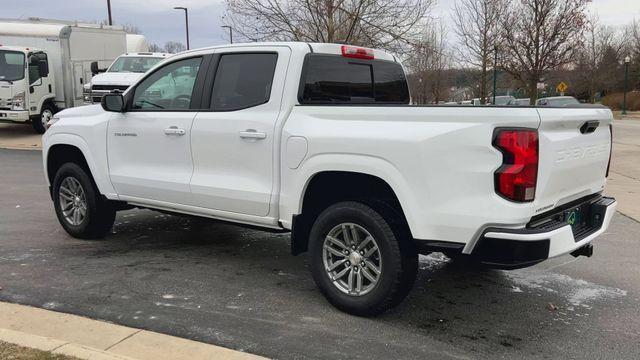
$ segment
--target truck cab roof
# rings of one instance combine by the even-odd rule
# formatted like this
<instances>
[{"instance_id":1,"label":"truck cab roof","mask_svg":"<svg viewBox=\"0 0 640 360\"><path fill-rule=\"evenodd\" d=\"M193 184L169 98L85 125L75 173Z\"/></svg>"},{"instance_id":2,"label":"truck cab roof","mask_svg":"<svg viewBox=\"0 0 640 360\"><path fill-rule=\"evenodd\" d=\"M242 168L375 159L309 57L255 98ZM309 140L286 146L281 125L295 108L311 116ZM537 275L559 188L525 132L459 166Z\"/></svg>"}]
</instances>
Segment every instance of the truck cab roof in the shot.
<instances>
[{"instance_id":1,"label":"truck cab roof","mask_svg":"<svg viewBox=\"0 0 640 360\"><path fill-rule=\"evenodd\" d=\"M135 53L127 53L120 56L121 57L148 57L159 58L168 57L172 55L172 54L167 53L151 52L137 52Z\"/></svg>"},{"instance_id":2,"label":"truck cab roof","mask_svg":"<svg viewBox=\"0 0 640 360\"><path fill-rule=\"evenodd\" d=\"M0 44L0 51L4 50L7 51L16 51L20 52L37 51L42 51L39 49L29 47L11 46L7 46Z\"/></svg>"},{"instance_id":3,"label":"truck cab roof","mask_svg":"<svg viewBox=\"0 0 640 360\"><path fill-rule=\"evenodd\" d=\"M370 59L382 60L398 62L398 59L392 54L380 50L347 44L331 43L286 42L256 42L254 43L239 43L214 46L190 50L178 54L181 56L186 56L194 54L204 54L209 53L218 49L222 49L250 47L266 47L283 46L288 47L295 51L306 53L317 53L331 55L345 55L343 49L347 49L347 51L354 51L353 55L348 57L359 57L355 52L359 50L361 52L360 56L369 56Z\"/></svg>"}]
</instances>

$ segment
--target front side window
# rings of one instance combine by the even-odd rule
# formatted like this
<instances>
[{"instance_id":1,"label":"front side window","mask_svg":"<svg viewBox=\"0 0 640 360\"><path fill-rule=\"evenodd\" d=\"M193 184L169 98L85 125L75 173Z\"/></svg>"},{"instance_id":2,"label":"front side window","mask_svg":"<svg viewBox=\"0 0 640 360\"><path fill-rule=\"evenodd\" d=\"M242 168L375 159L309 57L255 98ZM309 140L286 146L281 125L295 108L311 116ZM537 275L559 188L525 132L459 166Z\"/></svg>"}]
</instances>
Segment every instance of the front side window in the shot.
<instances>
[{"instance_id":1,"label":"front side window","mask_svg":"<svg viewBox=\"0 0 640 360\"><path fill-rule=\"evenodd\" d=\"M216 72L212 94L211 104L214 111L230 111L244 109L269 102L277 60L277 53L240 53L238 54L225 54L221 56Z\"/></svg>"},{"instance_id":2,"label":"front side window","mask_svg":"<svg viewBox=\"0 0 640 360\"><path fill-rule=\"evenodd\" d=\"M42 77L40 73L40 65L39 67L40 62L47 62L47 58L46 53L40 52L38 53L34 53L29 55L29 62L28 66L29 80L30 85L32 85L39 81Z\"/></svg>"},{"instance_id":3,"label":"front side window","mask_svg":"<svg viewBox=\"0 0 640 360\"><path fill-rule=\"evenodd\" d=\"M177 61L166 65L155 72L144 80L136 87L132 104L132 109L137 109L153 111L157 111L186 110L190 108L194 86L198 73L202 59L199 57Z\"/></svg>"},{"instance_id":4,"label":"front side window","mask_svg":"<svg viewBox=\"0 0 640 360\"><path fill-rule=\"evenodd\" d=\"M409 93L406 79L403 69L398 63L381 60L368 60L352 59L334 55L316 54L307 55L303 71L303 77L300 92L300 102L306 104L409 104Z\"/></svg>"},{"instance_id":5,"label":"front side window","mask_svg":"<svg viewBox=\"0 0 640 360\"><path fill-rule=\"evenodd\" d=\"M138 56L124 56L117 58L114 62L109 68L106 72L123 72L144 73L150 69L164 58L151 57L145 56L146 57Z\"/></svg>"},{"instance_id":6,"label":"front side window","mask_svg":"<svg viewBox=\"0 0 640 360\"><path fill-rule=\"evenodd\" d=\"M25 57L24 53L20 52L12 51L0 51L0 81L15 81L20 80L24 78L24 69Z\"/></svg>"}]
</instances>

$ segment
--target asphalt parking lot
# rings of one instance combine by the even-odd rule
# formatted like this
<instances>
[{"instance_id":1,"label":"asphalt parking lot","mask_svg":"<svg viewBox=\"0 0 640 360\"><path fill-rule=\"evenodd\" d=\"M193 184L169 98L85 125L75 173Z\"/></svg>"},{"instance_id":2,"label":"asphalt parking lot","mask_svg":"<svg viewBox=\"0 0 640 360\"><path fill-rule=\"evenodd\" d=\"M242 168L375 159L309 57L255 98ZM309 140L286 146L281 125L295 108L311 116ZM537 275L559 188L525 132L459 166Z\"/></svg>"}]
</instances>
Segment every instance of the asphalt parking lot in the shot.
<instances>
[{"instance_id":1,"label":"asphalt parking lot","mask_svg":"<svg viewBox=\"0 0 640 360\"><path fill-rule=\"evenodd\" d=\"M401 306L375 319L358 318L337 311L324 300L310 277L307 256L290 257L288 234L273 234L143 210L133 210L119 213L112 235L102 241L84 241L70 238L57 223L44 182L39 151L0 150L0 300L67 312L210 343L270 357L285 359L316 358L322 359L349 358L361 359L428 358L637 359L640 352L640 222L618 213L607 233L596 240L593 258L560 257L528 269L509 271L465 269L436 254L421 258L420 272L413 291ZM633 167L633 162L626 158L618 163ZM622 166L617 173L627 176ZM628 151L637 151L632 142Z\"/></svg>"}]
</instances>

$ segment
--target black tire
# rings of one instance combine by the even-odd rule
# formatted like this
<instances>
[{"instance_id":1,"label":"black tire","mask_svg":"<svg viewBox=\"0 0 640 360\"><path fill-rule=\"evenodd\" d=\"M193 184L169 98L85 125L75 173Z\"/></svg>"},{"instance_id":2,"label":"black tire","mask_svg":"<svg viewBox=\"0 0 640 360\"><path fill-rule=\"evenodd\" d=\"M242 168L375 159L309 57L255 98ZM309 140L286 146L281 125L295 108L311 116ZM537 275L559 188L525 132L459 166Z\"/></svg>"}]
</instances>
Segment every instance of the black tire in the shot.
<instances>
[{"instance_id":1,"label":"black tire","mask_svg":"<svg viewBox=\"0 0 640 360\"><path fill-rule=\"evenodd\" d=\"M55 107L50 103L48 102L42 105L41 113L37 116L31 119L32 125L35 131L40 134L44 134L46 131L46 122L49 118L55 114Z\"/></svg>"},{"instance_id":2,"label":"black tire","mask_svg":"<svg viewBox=\"0 0 640 360\"><path fill-rule=\"evenodd\" d=\"M101 196L89 174L81 167L74 163L66 163L60 167L55 176L52 187L55 212L62 227L73 237L83 239L96 239L103 238L111 229L115 220L116 211L109 201L105 199ZM66 218L62 208L60 190L62 183L69 178L74 179L82 188L86 201L86 206L85 215L79 224L74 225Z\"/></svg>"},{"instance_id":3,"label":"black tire","mask_svg":"<svg viewBox=\"0 0 640 360\"><path fill-rule=\"evenodd\" d=\"M397 305L404 299L411 289L416 278L418 267L418 256L414 245L407 232L398 225L400 222L388 218L391 213L383 212L387 214L386 218L372 208L360 202L347 201L334 204L329 207L318 216L310 232L309 246L312 275L321 292L336 308L351 314L361 316L372 316L377 315ZM379 252L381 261L380 274L377 282L370 291L362 295L351 295L338 288L331 279L325 267L325 260L323 250L325 239L329 233L339 225L346 223L356 224L366 230L375 239Z\"/></svg>"}]
</instances>

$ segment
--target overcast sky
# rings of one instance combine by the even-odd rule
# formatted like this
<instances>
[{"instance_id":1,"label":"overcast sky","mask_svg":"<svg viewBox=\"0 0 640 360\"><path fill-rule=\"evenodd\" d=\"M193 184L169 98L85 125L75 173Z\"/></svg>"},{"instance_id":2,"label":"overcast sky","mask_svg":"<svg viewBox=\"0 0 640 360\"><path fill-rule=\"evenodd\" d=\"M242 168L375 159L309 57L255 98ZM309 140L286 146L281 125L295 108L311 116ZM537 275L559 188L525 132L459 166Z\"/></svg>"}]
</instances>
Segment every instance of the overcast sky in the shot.
<instances>
[{"instance_id":1,"label":"overcast sky","mask_svg":"<svg viewBox=\"0 0 640 360\"><path fill-rule=\"evenodd\" d=\"M122 24L135 24L150 41L161 45L170 40L185 42L183 11L173 10L173 6L184 6L189 7L191 47L196 48L228 42L228 36L224 29L220 28L224 7L223 0L111 0L114 23ZM15 5L3 7L1 16L8 18L22 18L35 17L70 20L99 21L107 19L106 0L21 0L11 2ZM602 22L609 25L617 25L629 23L633 18L640 20L640 0L594 0L590 7L590 11L597 13ZM449 12L455 0L440 0L434 10L434 15L449 20ZM11 0L2 0L3 3Z\"/></svg>"}]
</instances>

